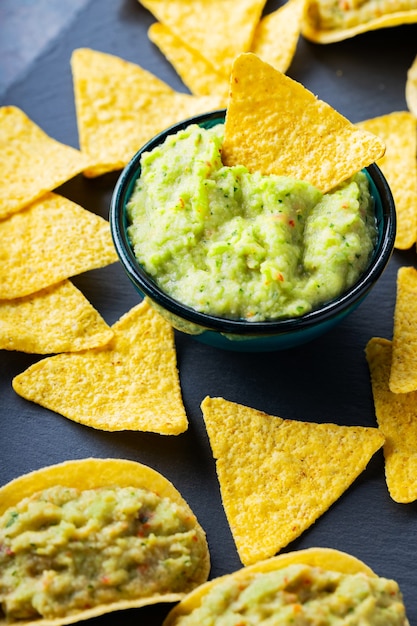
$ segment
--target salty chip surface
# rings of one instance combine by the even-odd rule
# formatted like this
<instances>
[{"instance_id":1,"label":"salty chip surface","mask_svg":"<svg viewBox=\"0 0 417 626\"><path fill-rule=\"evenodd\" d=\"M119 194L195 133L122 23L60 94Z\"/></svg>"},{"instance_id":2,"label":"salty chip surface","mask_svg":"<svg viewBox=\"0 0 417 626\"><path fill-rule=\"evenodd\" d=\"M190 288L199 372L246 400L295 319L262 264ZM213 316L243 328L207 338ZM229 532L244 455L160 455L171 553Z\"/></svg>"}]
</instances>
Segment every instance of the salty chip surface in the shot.
<instances>
[{"instance_id":1,"label":"salty chip surface","mask_svg":"<svg viewBox=\"0 0 417 626\"><path fill-rule=\"evenodd\" d=\"M34 293L72 276L116 262L118 258L115 250L107 220L85 209L64 197L50 192L23 210L0 222L0 239L2 243L2 262L0 266L0 299L14 299Z\"/></svg>"},{"instance_id":2,"label":"salty chip surface","mask_svg":"<svg viewBox=\"0 0 417 626\"><path fill-rule=\"evenodd\" d=\"M224 508L242 563L248 565L274 555L304 532L341 496L365 468L374 453L383 445L384 438L377 428L346 426L324 423L319 424L287 420L219 398L205 397L201 406L216 466Z\"/></svg>"},{"instance_id":3,"label":"salty chip surface","mask_svg":"<svg viewBox=\"0 0 417 626\"><path fill-rule=\"evenodd\" d=\"M0 300L0 349L12 350L30 353L47 354L76 351L107 344L113 336L113 332L100 315L77 288L68 279L33 294L20 298L9 300Z\"/></svg>"},{"instance_id":4,"label":"salty chip surface","mask_svg":"<svg viewBox=\"0 0 417 626\"><path fill-rule=\"evenodd\" d=\"M84 170L90 164L87 156L74 148L61 143L50 137L21 110L14 106L5 106L0 108L0 220L17 212L47 192L52 191Z\"/></svg>"},{"instance_id":5,"label":"salty chip surface","mask_svg":"<svg viewBox=\"0 0 417 626\"><path fill-rule=\"evenodd\" d=\"M224 97L215 95L199 97L177 92L151 73L137 65L113 55L85 48L80 48L73 51L71 62L79 139L81 150L90 156L91 166L84 171L85 175L92 177L123 168L139 149L156 134L173 124L196 114L223 107Z\"/></svg>"},{"instance_id":6,"label":"salty chip surface","mask_svg":"<svg viewBox=\"0 0 417 626\"><path fill-rule=\"evenodd\" d=\"M261 16L266 0L199 0L138 0L146 8L162 23L172 30L180 40L187 42L187 45L203 54L219 72L229 77L232 64L236 55L249 50L253 37L255 28Z\"/></svg>"},{"instance_id":7,"label":"salty chip surface","mask_svg":"<svg viewBox=\"0 0 417 626\"><path fill-rule=\"evenodd\" d=\"M382 156L386 150L382 140L369 132L359 129L326 103L318 99L303 86L251 53L246 53L237 57L233 66L230 97L225 122L225 134L222 156L225 165L243 164L251 171L288 176L309 182L325 193Z\"/></svg>"},{"instance_id":8,"label":"salty chip surface","mask_svg":"<svg viewBox=\"0 0 417 626\"><path fill-rule=\"evenodd\" d=\"M392 360L389 383L390 390L396 393L406 393L417 390L417 270L413 267L400 267L397 274L397 290L394 317L394 326L392 342Z\"/></svg>"},{"instance_id":9,"label":"salty chip surface","mask_svg":"<svg viewBox=\"0 0 417 626\"><path fill-rule=\"evenodd\" d=\"M384 449L386 482L390 495L394 501L401 503L408 503L417 500L417 391L406 393L393 393L389 387L392 357L392 344L388 339L373 337L366 346L366 355L370 371L376 416L380 430L384 433L385 439Z\"/></svg>"},{"instance_id":10,"label":"salty chip surface","mask_svg":"<svg viewBox=\"0 0 417 626\"><path fill-rule=\"evenodd\" d=\"M22 397L39 404L76 422L101 430L111 431L134 430L170 435L180 434L187 429L188 423L181 395L172 327L144 300L124 315L111 327L115 337L106 346L69 354L61 354L41 360L13 379L13 389Z\"/></svg>"},{"instance_id":11,"label":"salty chip surface","mask_svg":"<svg viewBox=\"0 0 417 626\"><path fill-rule=\"evenodd\" d=\"M386 178L391 190L395 204L397 219L397 229L395 241L395 247L399 249L408 249L416 242L417 234L417 162L416 158L417 146L417 119L410 111L396 111L379 117L366 120L357 124L361 128L379 136L386 146L385 154L377 160L377 164Z\"/></svg>"}]
</instances>

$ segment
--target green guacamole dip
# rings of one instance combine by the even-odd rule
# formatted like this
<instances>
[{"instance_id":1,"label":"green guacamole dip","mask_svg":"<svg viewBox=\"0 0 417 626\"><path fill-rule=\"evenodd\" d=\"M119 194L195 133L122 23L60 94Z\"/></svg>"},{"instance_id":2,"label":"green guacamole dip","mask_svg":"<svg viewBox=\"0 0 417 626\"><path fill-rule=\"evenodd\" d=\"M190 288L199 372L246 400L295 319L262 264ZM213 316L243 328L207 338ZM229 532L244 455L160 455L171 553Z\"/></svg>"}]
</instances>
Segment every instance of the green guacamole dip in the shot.
<instances>
[{"instance_id":1,"label":"green guacamole dip","mask_svg":"<svg viewBox=\"0 0 417 626\"><path fill-rule=\"evenodd\" d=\"M162 290L177 300L199 311L226 318L259 321L299 316L334 298L355 283L368 264L375 244L376 230L372 199L366 175L360 172L340 187L325 195L308 183L287 177L251 173L243 166L224 167L221 160L223 124L205 130L194 124L167 138L165 143L142 155L141 174L127 207L129 224L128 233L137 259Z\"/></svg>"},{"instance_id":2,"label":"green guacamole dip","mask_svg":"<svg viewBox=\"0 0 417 626\"><path fill-rule=\"evenodd\" d=\"M103 488L80 491L76 489L57 486L45 490L9 509L0 518L0 605L5 616L10 620L65 616L77 611L117 601L165 593L188 592L195 585L205 553L205 548L187 511L177 504L150 491L137 488Z\"/></svg>"},{"instance_id":3,"label":"green guacamole dip","mask_svg":"<svg viewBox=\"0 0 417 626\"><path fill-rule=\"evenodd\" d=\"M415 11L417 8L417 0L310 0L308 9L309 13L309 18L315 22L316 27L323 30L344 29L367 23L382 16L388 16L400 12Z\"/></svg>"},{"instance_id":4,"label":"green guacamole dip","mask_svg":"<svg viewBox=\"0 0 417 626\"><path fill-rule=\"evenodd\" d=\"M262 625L321 626L406 626L407 622L402 597L396 582L385 578L369 577L363 574L343 574L303 565L294 564L280 570L263 574L256 574L250 581L229 577L211 589L207 595L202 598L201 605L189 614L178 618L175 622L175 626L258 626Z\"/></svg>"}]
</instances>

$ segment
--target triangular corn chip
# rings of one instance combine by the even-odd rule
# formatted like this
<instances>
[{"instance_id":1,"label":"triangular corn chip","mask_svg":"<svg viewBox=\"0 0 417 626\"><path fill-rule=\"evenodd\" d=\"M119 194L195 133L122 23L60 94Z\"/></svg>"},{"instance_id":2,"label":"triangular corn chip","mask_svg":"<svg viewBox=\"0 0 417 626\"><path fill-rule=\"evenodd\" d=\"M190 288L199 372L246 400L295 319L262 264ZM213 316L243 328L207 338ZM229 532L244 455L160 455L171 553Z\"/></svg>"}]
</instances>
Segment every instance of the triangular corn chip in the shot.
<instances>
[{"instance_id":1,"label":"triangular corn chip","mask_svg":"<svg viewBox=\"0 0 417 626\"><path fill-rule=\"evenodd\" d=\"M101 217L85 209L64 197L54 193L48 193L25 209L0 222L0 239L2 243L2 257L0 267L0 299L14 299L36 292L72 276L116 262L118 258L113 243L108 222Z\"/></svg>"},{"instance_id":2,"label":"triangular corn chip","mask_svg":"<svg viewBox=\"0 0 417 626\"><path fill-rule=\"evenodd\" d=\"M261 16L266 0L199 0L139 0L141 4L151 12L157 20L164 24L181 40L187 42L188 46L202 53L218 71L228 77L234 59L238 54L249 50L256 26Z\"/></svg>"},{"instance_id":3,"label":"triangular corn chip","mask_svg":"<svg viewBox=\"0 0 417 626\"><path fill-rule=\"evenodd\" d=\"M395 243L395 247L401 249L408 249L416 242L417 234L417 162L416 158L417 148L417 119L410 111L397 111L375 118L369 119L359 123L358 127L379 136L384 142L386 146L386 152L377 162L389 185L395 202L397 218L397 229Z\"/></svg>"},{"instance_id":4,"label":"triangular corn chip","mask_svg":"<svg viewBox=\"0 0 417 626\"><path fill-rule=\"evenodd\" d=\"M405 93L406 100L408 108L413 115L417 118L417 56L416 56L408 70L407 75Z\"/></svg>"},{"instance_id":5,"label":"triangular corn chip","mask_svg":"<svg viewBox=\"0 0 417 626\"><path fill-rule=\"evenodd\" d=\"M223 399L206 397L201 405L216 466L224 508L242 563L246 565L270 557L299 536L319 518L345 491L365 468L373 455L383 444L384 438L377 428L322 423L318 424L282 419Z\"/></svg>"},{"instance_id":6,"label":"triangular corn chip","mask_svg":"<svg viewBox=\"0 0 417 626\"><path fill-rule=\"evenodd\" d=\"M46 354L77 351L93 347L104 345L109 342L113 335L112 331L100 315L77 288L67 279L58 284L31 295L13 300L0 300L0 349L13 350L29 353Z\"/></svg>"},{"instance_id":7,"label":"triangular corn chip","mask_svg":"<svg viewBox=\"0 0 417 626\"><path fill-rule=\"evenodd\" d=\"M403 393L394 393L390 391L389 386L392 358L392 344L388 339L373 337L368 343L366 349L366 355L371 375L372 387L376 416L379 427L386 439L384 446L385 467L386 481L390 495L394 501L401 503L408 503L417 500L417 392Z\"/></svg>"},{"instance_id":8,"label":"triangular corn chip","mask_svg":"<svg viewBox=\"0 0 417 626\"><path fill-rule=\"evenodd\" d=\"M306 0L289 0L278 9L262 18L256 28L253 41L251 47L251 51L263 60L282 72L286 72L290 66L297 48L297 44L299 40L305 3Z\"/></svg>"},{"instance_id":9,"label":"triangular corn chip","mask_svg":"<svg viewBox=\"0 0 417 626\"><path fill-rule=\"evenodd\" d=\"M173 124L196 114L218 109L223 106L224 98L217 96L198 97L174 91L165 83L139 66L112 55L84 48L73 51L71 59L77 120L80 146L82 151L89 155L92 166L84 171L85 175L92 177L123 168L140 148L156 134Z\"/></svg>"},{"instance_id":10,"label":"triangular corn chip","mask_svg":"<svg viewBox=\"0 0 417 626\"><path fill-rule=\"evenodd\" d=\"M303 86L251 53L246 53L239 56L234 63L231 80L231 91L225 123L225 136L222 151L224 165L243 164L251 171L289 176L309 182L325 193L383 155L385 147L381 139L368 132L358 128L326 103L318 99Z\"/></svg>"},{"instance_id":11,"label":"triangular corn chip","mask_svg":"<svg viewBox=\"0 0 417 626\"><path fill-rule=\"evenodd\" d=\"M160 50L173 66L178 74L189 89L191 93L197 96L205 96L214 94L218 94L224 97L224 106L226 106L229 89L229 77L215 69L215 67L198 51L188 46L186 42L178 38L168 27L161 23L155 22L150 27L148 31L148 35L150 39Z\"/></svg>"},{"instance_id":12,"label":"triangular corn chip","mask_svg":"<svg viewBox=\"0 0 417 626\"><path fill-rule=\"evenodd\" d=\"M61 143L51 138L22 111L18 108L13 106L0 107L0 220L15 213L47 192L55 189L81 172L89 165L89 158L76 149Z\"/></svg>"},{"instance_id":13,"label":"triangular corn chip","mask_svg":"<svg viewBox=\"0 0 417 626\"><path fill-rule=\"evenodd\" d=\"M400 267L397 274L397 291L394 318L394 325L392 345L392 362L389 383L390 390L395 393L405 393L417 390L417 270L413 267Z\"/></svg>"},{"instance_id":14,"label":"triangular corn chip","mask_svg":"<svg viewBox=\"0 0 417 626\"><path fill-rule=\"evenodd\" d=\"M144 300L121 318L112 327L115 336L107 346L76 353L61 354L41 360L13 379L13 389L20 395L74 421L100 430L113 431L130 430L151 432L169 435L176 435L185 431L188 425L181 395L173 331L172 327Z\"/></svg>"}]
</instances>

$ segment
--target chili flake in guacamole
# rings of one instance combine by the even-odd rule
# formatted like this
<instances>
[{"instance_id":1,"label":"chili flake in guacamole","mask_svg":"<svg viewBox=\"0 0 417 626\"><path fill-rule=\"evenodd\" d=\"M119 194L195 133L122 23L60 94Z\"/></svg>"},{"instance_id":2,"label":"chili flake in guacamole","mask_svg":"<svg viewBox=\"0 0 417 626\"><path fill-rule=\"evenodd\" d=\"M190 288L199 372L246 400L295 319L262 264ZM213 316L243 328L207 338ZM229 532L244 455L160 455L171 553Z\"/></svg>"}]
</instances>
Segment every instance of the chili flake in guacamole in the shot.
<instances>
[{"instance_id":1,"label":"chili flake in guacamole","mask_svg":"<svg viewBox=\"0 0 417 626\"><path fill-rule=\"evenodd\" d=\"M288 177L249 172L243 165L224 166L221 159L224 124L205 129L192 123L185 129L168 137L161 145L142 155L141 173L127 207L130 223L128 231L136 258L162 290L180 302L202 312L226 318L262 321L303 315L341 294L356 282L369 263L376 240L374 208L366 174L361 171L326 195L307 182Z\"/></svg>"}]
</instances>

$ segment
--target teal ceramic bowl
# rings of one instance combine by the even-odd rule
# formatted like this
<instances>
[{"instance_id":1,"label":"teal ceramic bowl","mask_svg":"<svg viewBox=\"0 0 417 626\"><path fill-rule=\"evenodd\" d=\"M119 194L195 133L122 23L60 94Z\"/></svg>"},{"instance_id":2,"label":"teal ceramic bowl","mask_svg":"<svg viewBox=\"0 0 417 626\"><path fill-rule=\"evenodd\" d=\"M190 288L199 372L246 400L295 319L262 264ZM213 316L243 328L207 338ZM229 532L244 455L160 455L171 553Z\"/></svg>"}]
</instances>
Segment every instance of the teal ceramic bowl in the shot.
<instances>
[{"instance_id":1,"label":"teal ceramic bowl","mask_svg":"<svg viewBox=\"0 0 417 626\"><path fill-rule=\"evenodd\" d=\"M151 303L177 330L191 335L201 342L220 348L248 352L272 351L292 348L314 339L336 326L360 304L377 282L387 265L393 252L396 229L395 207L391 191L380 169L374 163L365 169L369 180L374 201L378 233L376 246L370 264L357 283L339 297L304 315L296 318L259 322L250 322L240 319L226 319L202 313L186 306L163 292L136 260L127 232L128 222L126 207L141 171L140 161L143 152L151 150L169 135L183 129L193 122L207 128L224 121L225 111L221 110L187 119L161 132L139 150L122 172L117 182L112 196L109 217L111 232L119 259L130 281L141 295L147 297Z\"/></svg>"}]
</instances>

